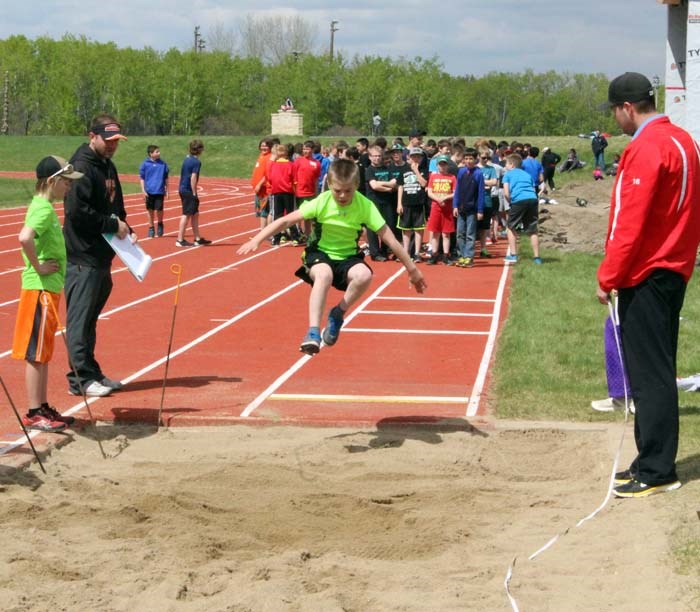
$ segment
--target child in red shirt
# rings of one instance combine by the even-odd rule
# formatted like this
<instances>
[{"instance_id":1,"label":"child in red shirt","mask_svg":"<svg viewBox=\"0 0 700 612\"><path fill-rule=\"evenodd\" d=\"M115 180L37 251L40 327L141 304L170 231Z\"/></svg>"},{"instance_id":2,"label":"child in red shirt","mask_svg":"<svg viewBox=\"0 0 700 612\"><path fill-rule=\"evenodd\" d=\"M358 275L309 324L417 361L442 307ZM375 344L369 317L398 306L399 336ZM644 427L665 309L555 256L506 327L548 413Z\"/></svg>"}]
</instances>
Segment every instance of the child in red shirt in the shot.
<instances>
[{"instance_id":1,"label":"child in red shirt","mask_svg":"<svg viewBox=\"0 0 700 612\"><path fill-rule=\"evenodd\" d=\"M296 200L296 204L297 208L305 201L313 199L317 194L319 180L321 172L321 163L313 158L314 142L309 140L304 142L302 146L302 156L294 160L294 177ZM300 242L304 242L304 238L310 234L312 222L308 220L304 220L304 234L300 236Z\"/></svg>"},{"instance_id":2,"label":"child in red shirt","mask_svg":"<svg viewBox=\"0 0 700 612\"><path fill-rule=\"evenodd\" d=\"M431 232L430 239L433 256L427 263L433 265L438 263L438 237L442 234L443 261L447 266L452 263L450 256L450 236L455 230L455 223L453 211L452 200L456 186L456 177L449 172L449 155L440 155L437 159L439 172L430 175L427 187L427 193L432 202L427 228Z\"/></svg>"},{"instance_id":3,"label":"child in red shirt","mask_svg":"<svg viewBox=\"0 0 700 612\"><path fill-rule=\"evenodd\" d=\"M270 186L270 198L274 221L295 210L294 181L294 166L288 157L288 150L286 145L280 144L275 147L276 160L267 162L266 176ZM298 241L299 233L297 226L292 226L289 230L293 240ZM280 244L283 236L280 232L273 237L272 244L276 246Z\"/></svg>"}]
</instances>

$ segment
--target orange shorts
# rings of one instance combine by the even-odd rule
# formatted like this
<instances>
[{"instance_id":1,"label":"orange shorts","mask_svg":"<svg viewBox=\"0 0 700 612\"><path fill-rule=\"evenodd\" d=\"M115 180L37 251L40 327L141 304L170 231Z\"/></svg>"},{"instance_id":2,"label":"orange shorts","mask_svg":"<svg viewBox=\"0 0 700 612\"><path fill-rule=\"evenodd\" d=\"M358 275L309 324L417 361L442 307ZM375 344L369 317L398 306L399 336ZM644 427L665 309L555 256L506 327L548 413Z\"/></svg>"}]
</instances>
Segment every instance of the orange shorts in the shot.
<instances>
[{"instance_id":1,"label":"orange shorts","mask_svg":"<svg viewBox=\"0 0 700 612\"><path fill-rule=\"evenodd\" d=\"M60 300L60 294L37 290L21 290L13 342L12 358L41 363L48 363L53 355L55 335L58 325L56 316ZM40 298L43 293L54 303L53 309L50 303L43 304Z\"/></svg>"}]
</instances>

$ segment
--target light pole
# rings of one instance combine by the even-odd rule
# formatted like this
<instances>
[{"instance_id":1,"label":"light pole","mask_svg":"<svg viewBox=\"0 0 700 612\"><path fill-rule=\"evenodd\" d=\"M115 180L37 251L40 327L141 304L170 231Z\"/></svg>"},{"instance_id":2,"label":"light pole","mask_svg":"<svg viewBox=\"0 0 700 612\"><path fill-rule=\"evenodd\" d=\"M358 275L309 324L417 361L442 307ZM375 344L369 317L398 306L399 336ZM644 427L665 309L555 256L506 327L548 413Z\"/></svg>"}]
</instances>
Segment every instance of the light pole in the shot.
<instances>
[{"instance_id":1,"label":"light pole","mask_svg":"<svg viewBox=\"0 0 700 612\"><path fill-rule=\"evenodd\" d=\"M334 33L338 30L337 26L338 22L337 20L332 20L330 24L330 61L333 62L334 52Z\"/></svg>"},{"instance_id":2,"label":"light pole","mask_svg":"<svg viewBox=\"0 0 700 612\"><path fill-rule=\"evenodd\" d=\"M658 104L658 90L660 83L660 79L658 75L654 75L652 78L652 82L654 90L654 100L655 104Z\"/></svg>"}]
</instances>

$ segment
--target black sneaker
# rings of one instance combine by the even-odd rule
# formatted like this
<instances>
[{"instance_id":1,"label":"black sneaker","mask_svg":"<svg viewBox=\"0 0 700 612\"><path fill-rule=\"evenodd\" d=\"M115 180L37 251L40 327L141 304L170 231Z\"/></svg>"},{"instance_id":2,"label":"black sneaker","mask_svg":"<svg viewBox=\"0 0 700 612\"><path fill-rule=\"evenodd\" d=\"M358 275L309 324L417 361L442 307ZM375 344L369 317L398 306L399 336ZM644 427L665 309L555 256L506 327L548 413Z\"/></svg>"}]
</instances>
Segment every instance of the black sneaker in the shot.
<instances>
[{"instance_id":1,"label":"black sneaker","mask_svg":"<svg viewBox=\"0 0 700 612\"><path fill-rule=\"evenodd\" d=\"M427 260L427 265L436 265L440 262L439 261L438 257L434 256Z\"/></svg>"},{"instance_id":2,"label":"black sneaker","mask_svg":"<svg viewBox=\"0 0 700 612\"><path fill-rule=\"evenodd\" d=\"M198 238L193 243L197 246L209 245L213 242L202 237Z\"/></svg>"},{"instance_id":3,"label":"black sneaker","mask_svg":"<svg viewBox=\"0 0 700 612\"><path fill-rule=\"evenodd\" d=\"M677 480L662 484L656 485L648 485L636 479L633 479L628 482L615 487L613 490L614 495L621 498L638 498L669 491L675 490L681 487L681 482Z\"/></svg>"},{"instance_id":4,"label":"black sneaker","mask_svg":"<svg viewBox=\"0 0 700 612\"><path fill-rule=\"evenodd\" d=\"M420 255L419 254L415 254L412 258L412 261L417 264L422 262L423 261Z\"/></svg>"},{"instance_id":5,"label":"black sneaker","mask_svg":"<svg viewBox=\"0 0 700 612\"><path fill-rule=\"evenodd\" d=\"M157 226L157 237L162 237L164 233L164 228L163 223L158 223Z\"/></svg>"},{"instance_id":6,"label":"black sneaker","mask_svg":"<svg viewBox=\"0 0 700 612\"><path fill-rule=\"evenodd\" d=\"M614 482L615 486L625 484L633 480L634 480L635 475L629 468L627 469L616 473L614 478Z\"/></svg>"},{"instance_id":7,"label":"black sneaker","mask_svg":"<svg viewBox=\"0 0 700 612\"><path fill-rule=\"evenodd\" d=\"M384 262L388 261L388 258L381 254L373 257L371 257L372 261L379 262Z\"/></svg>"},{"instance_id":8,"label":"black sneaker","mask_svg":"<svg viewBox=\"0 0 700 612\"><path fill-rule=\"evenodd\" d=\"M149 238L153 238L155 235L155 228L152 226L151 225L148 229L148 236Z\"/></svg>"},{"instance_id":9,"label":"black sneaker","mask_svg":"<svg viewBox=\"0 0 700 612\"><path fill-rule=\"evenodd\" d=\"M66 424L67 425L71 425L75 422L75 418L71 416L64 416L59 413L54 407L48 405L44 405L39 408L37 414L44 417L50 421L52 421Z\"/></svg>"},{"instance_id":10,"label":"black sneaker","mask_svg":"<svg viewBox=\"0 0 700 612\"><path fill-rule=\"evenodd\" d=\"M176 240L176 243L175 243L177 247L188 247L195 246L191 243L185 239L181 240Z\"/></svg>"}]
</instances>

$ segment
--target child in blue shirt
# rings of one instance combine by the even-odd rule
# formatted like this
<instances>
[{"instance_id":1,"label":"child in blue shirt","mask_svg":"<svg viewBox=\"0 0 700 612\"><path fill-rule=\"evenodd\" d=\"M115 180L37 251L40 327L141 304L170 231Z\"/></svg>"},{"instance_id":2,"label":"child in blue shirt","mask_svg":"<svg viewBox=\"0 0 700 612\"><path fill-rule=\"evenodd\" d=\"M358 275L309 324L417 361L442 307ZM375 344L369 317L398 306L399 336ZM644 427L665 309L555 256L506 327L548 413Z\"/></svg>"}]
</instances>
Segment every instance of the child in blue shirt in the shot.
<instances>
[{"instance_id":1,"label":"child in blue shirt","mask_svg":"<svg viewBox=\"0 0 700 612\"><path fill-rule=\"evenodd\" d=\"M504 195L510 206L508 213L507 230L509 253L505 258L506 263L514 263L518 262L517 249L517 236L515 231L518 226L522 225L524 232L530 236L535 264L541 264L542 260L539 256L538 221L538 202L535 184L530 174L521 169L522 159L519 154L511 154L506 157L506 172L503 178Z\"/></svg>"},{"instance_id":2,"label":"child in blue shirt","mask_svg":"<svg viewBox=\"0 0 700 612\"><path fill-rule=\"evenodd\" d=\"M157 214L157 237L162 237L164 232L163 217L163 209L164 199L168 194L167 182L169 174L169 167L160 156L160 148L156 145L148 145L147 150L147 157L142 163L139 170L141 189L144 195L146 207L149 217L148 237L154 237L156 233L154 222Z\"/></svg>"},{"instance_id":3,"label":"child in blue shirt","mask_svg":"<svg viewBox=\"0 0 700 612\"><path fill-rule=\"evenodd\" d=\"M179 194L182 204L182 213L179 224L176 246L183 247L208 245L212 242L202 237L199 232L199 199L197 192L202 164L199 158L204 149L204 143L196 138L189 143L189 154L182 163L179 187ZM191 224L194 236L194 243L185 240L185 232L188 224Z\"/></svg>"},{"instance_id":4,"label":"child in blue shirt","mask_svg":"<svg viewBox=\"0 0 700 612\"><path fill-rule=\"evenodd\" d=\"M457 175L457 181L453 201L453 213L457 220L456 237L459 255L456 265L465 268L473 266L474 253L477 234L477 221L483 221L485 188L482 171L477 165L477 151L473 148L467 148L464 152L464 167L460 168Z\"/></svg>"}]
</instances>

